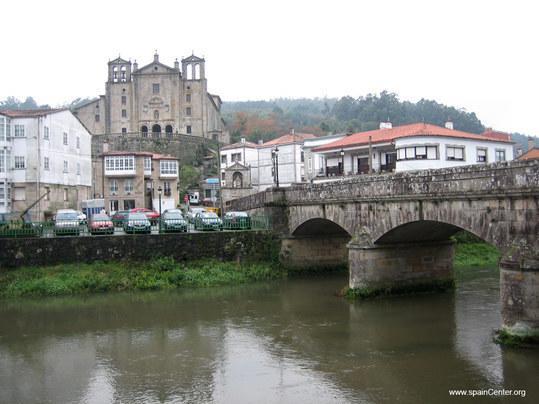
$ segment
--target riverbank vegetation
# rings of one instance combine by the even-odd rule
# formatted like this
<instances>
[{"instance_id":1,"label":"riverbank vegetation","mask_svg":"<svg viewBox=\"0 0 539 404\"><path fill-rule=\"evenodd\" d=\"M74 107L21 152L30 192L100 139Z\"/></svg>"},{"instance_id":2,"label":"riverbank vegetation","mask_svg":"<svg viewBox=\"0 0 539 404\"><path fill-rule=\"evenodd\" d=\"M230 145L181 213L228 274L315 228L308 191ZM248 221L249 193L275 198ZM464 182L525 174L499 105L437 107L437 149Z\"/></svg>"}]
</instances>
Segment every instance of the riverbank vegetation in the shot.
<instances>
[{"instance_id":1,"label":"riverbank vegetation","mask_svg":"<svg viewBox=\"0 0 539 404\"><path fill-rule=\"evenodd\" d=\"M270 263L248 263L239 265L233 262L223 262L215 260L208 260L185 263L179 263L170 258L161 258L151 262L142 263L126 262L97 262L90 264L68 264L45 267L24 267L0 273L0 297L7 298L25 296L54 296L116 291L129 291L160 290L187 287L193 288L223 285L233 285L265 280L277 279L283 276L283 271Z\"/></svg>"},{"instance_id":2,"label":"riverbank vegetation","mask_svg":"<svg viewBox=\"0 0 539 404\"><path fill-rule=\"evenodd\" d=\"M455 247L454 268L458 271L466 268L477 267L496 267L501 256L499 250L491 244L486 243L477 237L470 233L464 231L457 234L453 237L455 242L456 242Z\"/></svg>"}]
</instances>

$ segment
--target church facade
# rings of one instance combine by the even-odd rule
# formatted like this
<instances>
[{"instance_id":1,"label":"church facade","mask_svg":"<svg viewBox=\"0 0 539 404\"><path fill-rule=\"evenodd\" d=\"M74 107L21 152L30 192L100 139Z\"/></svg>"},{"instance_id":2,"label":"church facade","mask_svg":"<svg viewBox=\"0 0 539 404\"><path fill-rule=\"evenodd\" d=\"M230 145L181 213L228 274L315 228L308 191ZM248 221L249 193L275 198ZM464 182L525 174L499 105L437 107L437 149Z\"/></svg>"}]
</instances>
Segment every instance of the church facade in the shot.
<instances>
[{"instance_id":1,"label":"church facade","mask_svg":"<svg viewBox=\"0 0 539 404\"><path fill-rule=\"evenodd\" d=\"M134 134L149 138L171 138L175 135L185 135L202 137L228 143L229 136L220 112L222 101L218 95L210 94L207 90L207 80L205 74L205 59L193 55L175 62L172 68L159 61L159 56L156 52L151 63L139 68L138 63L125 60L120 57L108 63L108 76L105 95L75 108L74 112L92 135Z\"/></svg>"}]
</instances>

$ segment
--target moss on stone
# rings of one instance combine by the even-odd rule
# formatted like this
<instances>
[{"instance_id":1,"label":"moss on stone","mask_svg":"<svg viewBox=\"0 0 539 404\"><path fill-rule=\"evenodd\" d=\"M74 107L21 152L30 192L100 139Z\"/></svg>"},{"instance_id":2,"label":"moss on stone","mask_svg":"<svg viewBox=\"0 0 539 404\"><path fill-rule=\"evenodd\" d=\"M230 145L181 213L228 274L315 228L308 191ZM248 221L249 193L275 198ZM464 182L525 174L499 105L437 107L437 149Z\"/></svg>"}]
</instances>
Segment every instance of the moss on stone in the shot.
<instances>
[{"instance_id":1,"label":"moss on stone","mask_svg":"<svg viewBox=\"0 0 539 404\"><path fill-rule=\"evenodd\" d=\"M495 332L493 340L497 343L504 346L509 347L519 347L517 348L532 347L530 346L537 347L539 344L539 334L533 334L521 335L513 333L506 329L500 329Z\"/></svg>"},{"instance_id":2,"label":"moss on stone","mask_svg":"<svg viewBox=\"0 0 539 404\"><path fill-rule=\"evenodd\" d=\"M358 299L367 299L371 298L395 295L405 295L423 293L432 293L446 291L454 288L455 284L454 280L438 280L434 281L411 284L376 288L367 287L355 288L350 288L343 294L349 299L355 300Z\"/></svg>"}]
</instances>

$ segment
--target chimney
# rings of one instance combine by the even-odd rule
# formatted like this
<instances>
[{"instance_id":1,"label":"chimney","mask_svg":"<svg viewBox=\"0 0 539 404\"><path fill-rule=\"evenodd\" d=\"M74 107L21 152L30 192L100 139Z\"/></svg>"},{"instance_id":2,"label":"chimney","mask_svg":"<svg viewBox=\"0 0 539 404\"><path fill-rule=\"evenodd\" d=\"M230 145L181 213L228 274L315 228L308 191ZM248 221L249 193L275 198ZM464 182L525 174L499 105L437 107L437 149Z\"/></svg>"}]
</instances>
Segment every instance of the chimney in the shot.
<instances>
[{"instance_id":1,"label":"chimney","mask_svg":"<svg viewBox=\"0 0 539 404\"><path fill-rule=\"evenodd\" d=\"M263 143L263 139L259 139L258 141L258 145L262 145Z\"/></svg>"},{"instance_id":2,"label":"chimney","mask_svg":"<svg viewBox=\"0 0 539 404\"><path fill-rule=\"evenodd\" d=\"M138 64L136 60L135 60L133 64L133 72L137 71L138 69Z\"/></svg>"},{"instance_id":3,"label":"chimney","mask_svg":"<svg viewBox=\"0 0 539 404\"><path fill-rule=\"evenodd\" d=\"M245 138L241 138L240 141L242 144L245 144L246 140Z\"/></svg>"},{"instance_id":4,"label":"chimney","mask_svg":"<svg viewBox=\"0 0 539 404\"><path fill-rule=\"evenodd\" d=\"M382 129L391 129L392 127L392 123L388 121L389 122L380 122L379 128Z\"/></svg>"},{"instance_id":5,"label":"chimney","mask_svg":"<svg viewBox=\"0 0 539 404\"><path fill-rule=\"evenodd\" d=\"M448 129L453 130L454 128L453 123L452 121L449 121L445 122L445 128Z\"/></svg>"},{"instance_id":6,"label":"chimney","mask_svg":"<svg viewBox=\"0 0 539 404\"><path fill-rule=\"evenodd\" d=\"M174 69L179 70L179 62L177 58L176 57L174 64Z\"/></svg>"},{"instance_id":7,"label":"chimney","mask_svg":"<svg viewBox=\"0 0 539 404\"><path fill-rule=\"evenodd\" d=\"M295 130L296 129L292 128L291 127L290 132L293 136L295 134Z\"/></svg>"},{"instance_id":8,"label":"chimney","mask_svg":"<svg viewBox=\"0 0 539 404\"><path fill-rule=\"evenodd\" d=\"M516 151L516 156L518 157L522 155L523 154L523 150L522 147L518 147Z\"/></svg>"},{"instance_id":9,"label":"chimney","mask_svg":"<svg viewBox=\"0 0 539 404\"><path fill-rule=\"evenodd\" d=\"M528 139L528 151L534 148L535 146L535 139L531 136L529 136Z\"/></svg>"}]
</instances>

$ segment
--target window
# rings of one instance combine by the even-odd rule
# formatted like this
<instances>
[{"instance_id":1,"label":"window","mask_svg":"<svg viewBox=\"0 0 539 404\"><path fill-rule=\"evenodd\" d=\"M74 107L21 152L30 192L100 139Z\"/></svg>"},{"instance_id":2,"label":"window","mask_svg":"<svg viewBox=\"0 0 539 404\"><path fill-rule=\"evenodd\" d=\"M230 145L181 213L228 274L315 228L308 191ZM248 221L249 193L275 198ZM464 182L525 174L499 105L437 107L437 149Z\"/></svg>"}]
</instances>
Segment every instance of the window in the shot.
<instances>
[{"instance_id":1,"label":"window","mask_svg":"<svg viewBox=\"0 0 539 404\"><path fill-rule=\"evenodd\" d=\"M6 118L2 116L0 116L0 141L4 141L6 137Z\"/></svg>"},{"instance_id":2,"label":"window","mask_svg":"<svg viewBox=\"0 0 539 404\"><path fill-rule=\"evenodd\" d=\"M304 151L301 151L300 160L303 164L304 162Z\"/></svg>"},{"instance_id":3,"label":"window","mask_svg":"<svg viewBox=\"0 0 539 404\"><path fill-rule=\"evenodd\" d=\"M79 175L81 174L81 169L80 164L78 161L77 164L76 174Z\"/></svg>"},{"instance_id":4,"label":"window","mask_svg":"<svg viewBox=\"0 0 539 404\"><path fill-rule=\"evenodd\" d=\"M154 120L159 120L159 112L160 111L156 110L154 112Z\"/></svg>"},{"instance_id":5,"label":"window","mask_svg":"<svg viewBox=\"0 0 539 404\"><path fill-rule=\"evenodd\" d=\"M190 103L191 101L191 94L186 94L186 102Z\"/></svg>"},{"instance_id":6,"label":"window","mask_svg":"<svg viewBox=\"0 0 539 404\"><path fill-rule=\"evenodd\" d=\"M124 210L128 210L136 208L135 207L135 200L123 200Z\"/></svg>"},{"instance_id":7,"label":"window","mask_svg":"<svg viewBox=\"0 0 539 404\"><path fill-rule=\"evenodd\" d=\"M192 129L191 125L187 125L186 128L186 132L187 134L191 134L192 133Z\"/></svg>"},{"instance_id":8,"label":"window","mask_svg":"<svg viewBox=\"0 0 539 404\"><path fill-rule=\"evenodd\" d=\"M477 148L477 162L482 163L486 163L487 161L487 149L485 148Z\"/></svg>"},{"instance_id":9,"label":"window","mask_svg":"<svg viewBox=\"0 0 539 404\"><path fill-rule=\"evenodd\" d=\"M134 160L134 156L105 156L105 171L133 171L135 168Z\"/></svg>"},{"instance_id":10,"label":"window","mask_svg":"<svg viewBox=\"0 0 539 404\"><path fill-rule=\"evenodd\" d=\"M121 114L122 118L126 118L127 117L127 113L126 109L122 109Z\"/></svg>"},{"instance_id":11,"label":"window","mask_svg":"<svg viewBox=\"0 0 539 404\"><path fill-rule=\"evenodd\" d=\"M63 143L64 145L68 145L68 134L69 133L65 132L63 134Z\"/></svg>"},{"instance_id":12,"label":"window","mask_svg":"<svg viewBox=\"0 0 539 404\"><path fill-rule=\"evenodd\" d=\"M463 161L464 159L464 147L458 146L446 146L446 156L447 160L454 160Z\"/></svg>"},{"instance_id":13,"label":"window","mask_svg":"<svg viewBox=\"0 0 539 404\"><path fill-rule=\"evenodd\" d=\"M177 173L177 161L173 160L161 160L160 163L160 174L163 175L176 175Z\"/></svg>"},{"instance_id":14,"label":"window","mask_svg":"<svg viewBox=\"0 0 539 404\"><path fill-rule=\"evenodd\" d=\"M152 169L152 161L151 157L144 157L144 171L151 171Z\"/></svg>"},{"instance_id":15,"label":"window","mask_svg":"<svg viewBox=\"0 0 539 404\"><path fill-rule=\"evenodd\" d=\"M22 201L26 200L26 198L25 187L14 187L13 190L13 199L16 201Z\"/></svg>"},{"instance_id":16,"label":"window","mask_svg":"<svg viewBox=\"0 0 539 404\"><path fill-rule=\"evenodd\" d=\"M501 162L506 160L506 155L505 150L501 149L496 149L495 154L495 161L497 162Z\"/></svg>"},{"instance_id":17,"label":"window","mask_svg":"<svg viewBox=\"0 0 539 404\"><path fill-rule=\"evenodd\" d=\"M312 169L312 159L310 156L308 159L308 171L310 172Z\"/></svg>"},{"instance_id":18,"label":"window","mask_svg":"<svg viewBox=\"0 0 539 404\"><path fill-rule=\"evenodd\" d=\"M95 116L95 122L99 122L100 120L100 116L101 115L97 114Z\"/></svg>"},{"instance_id":19,"label":"window","mask_svg":"<svg viewBox=\"0 0 539 404\"><path fill-rule=\"evenodd\" d=\"M49 157L44 157L44 170L50 170L50 164Z\"/></svg>"},{"instance_id":20,"label":"window","mask_svg":"<svg viewBox=\"0 0 539 404\"><path fill-rule=\"evenodd\" d=\"M118 181L114 179L112 179L109 184L110 188L110 193L112 194L116 194L118 191Z\"/></svg>"},{"instance_id":21,"label":"window","mask_svg":"<svg viewBox=\"0 0 539 404\"><path fill-rule=\"evenodd\" d=\"M126 101L127 97L124 95L122 95L121 98L121 103L122 105L126 105Z\"/></svg>"},{"instance_id":22,"label":"window","mask_svg":"<svg viewBox=\"0 0 539 404\"><path fill-rule=\"evenodd\" d=\"M241 153L233 153L231 156L231 161L234 162L241 162L242 158L241 160Z\"/></svg>"},{"instance_id":23,"label":"window","mask_svg":"<svg viewBox=\"0 0 539 404\"><path fill-rule=\"evenodd\" d=\"M171 186L169 181L164 181L163 184L163 188L164 196L171 196Z\"/></svg>"},{"instance_id":24,"label":"window","mask_svg":"<svg viewBox=\"0 0 539 404\"><path fill-rule=\"evenodd\" d=\"M63 193L63 199L64 201L68 201L69 199L69 195L68 188L64 188Z\"/></svg>"},{"instance_id":25,"label":"window","mask_svg":"<svg viewBox=\"0 0 539 404\"><path fill-rule=\"evenodd\" d=\"M222 155L221 158L221 164L222 164L226 165L227 163L227 155Z\"/></svg>"},{"instance_id":26,"label":"window","mask_svg":"<svg viewBox=\"0 0 539 404\"><path fill-rule=\"evenodd\" d=\"M80 149L80 138L78 135L76 138L76 148L79 149Z\"/></svg>"},{"instance_id":27,"label":"window","mask_svg":"<svg viewBox=\"0 0 539 404\"><path fill-rule=\"evenodd\" d=\"M24 125L18 124L15 125L15 129L14 136L17 137L24 137L25 135L25 129Z\"/></svg>"},{"instance_id":28,"label":"window","mask_svg":"<svg viewBox=\"0 0 539 404\"><path fill-rule=\"evenodd\" d=\"M186 110L186 114L187 116L191 116L191 107L187 107Z\"/></svg>"},{"instance_id":29,"label":"window","mask_svg":"<svg viewBox=\"0 0 539 404\"><path fill-rule=\"evenodd\" d=\"M5 206L5 195L6 197L5 190L5 184L4 182L0 182L0 206Z\"/></svg>"},{"instance_id":30,"label":"window","mask_svg":"<svg viewBox=\"0 0 539 404\"><path fill-rule=\"evenodd\" d=\"M154 83L152 86L152 90L153 94L159 94L160 92L160 85L158 83Z\"/></svg>"},{"instance_id":31,"label":"window","mask_svg":"<svg viewBox=\"0 0 539 404\"><path fill-rule=\"evenodd\" d=\"M109 205L109 211L110 213L118 211L118 209L119 205L118 200L110 200Z\"/></svg>"},{"instance_id":32,"label":"window","mask_svg":"<svg viewBox=\"0 0 539 404\"><path fill-rule=\"evenodd\" d=\"M148 127L144 125L144 126L141 127L141 131L142 137L147 137L148 135Z\"/></svg>"},{"instance_id":33,"label":"window","mask_svg":"<svg viewBox=\"0 0 539 404\"><path fill-rule=\"evenodd\" d=\"M127 128L123 127L125 128L122 128L122 134L126 134L127 132Z\"/></svg>"},{"instance_id":34,"label":"window","mask_svg":"<svg viewBox=\"0 0 539 404\"><path fill-rule=\"evenodd\" d=\"M44 140L49 140L50 136L49 128L48 126L44 126Z\"/></svg>"},{"instance_id":35,"label":"window","mask_svg":"<svg viewBox=\"0 0 539 404\"><path fill-rule=\"evenodd\" d=\"M425 159L434 160L438 159L438 146L410 146L397 149L397 160L414 160Z\"/></svg>"},{"instance_id":36,"label":"window","mask_svg":"<svg viewBox=\"0 0 539 404\"><path fill-rule=\"evenodd\" d=\"M64 160L63 163L63 171L64 173L68 173L68 161Z\"/></svg>"},{"instance_id":37,"label":"window","mask_svg":"<svg viewBox=\"0 0 539 404\"><path fill-rule=\"evenodd\" d=\"M126 193L130 193L133 192L133 180L131 179L126 179L124 182L124 189Z\"/></svg>"},{"instance_id":38,"label":"window","mask_svg":"<svg viewBox=\"0 0 539 404\"><path fill-rule=\"evenodd\" d=\"M223 180L224 182L225 178L225 173L224 170L221 174L221 180Z\"/></svg>"},{"instance_id":39,"label":"window","mask_svg":"<svg viewBox=\"0 0 539 404\"><path fill-rule=\"evenodd\" d=\"M14 156L14 168L17 169L25 169L25 157L23 156Z\"/></svg>"},{"instance_id":40,"label":"window","mask_svg":"<svg viewBox=\"0 0 539 404\"><path fill-rule=\"evenodd\" d=\"M0 173L2 173L6 171L6 150L2 149L0 149Z\"/></svg>"}]
</instances>

